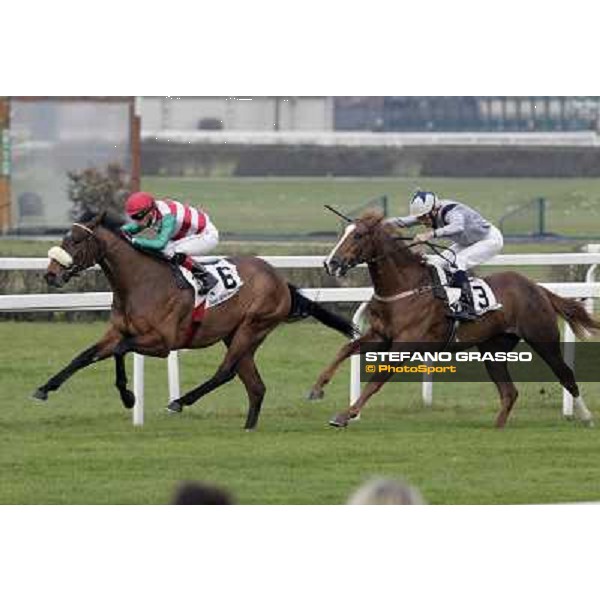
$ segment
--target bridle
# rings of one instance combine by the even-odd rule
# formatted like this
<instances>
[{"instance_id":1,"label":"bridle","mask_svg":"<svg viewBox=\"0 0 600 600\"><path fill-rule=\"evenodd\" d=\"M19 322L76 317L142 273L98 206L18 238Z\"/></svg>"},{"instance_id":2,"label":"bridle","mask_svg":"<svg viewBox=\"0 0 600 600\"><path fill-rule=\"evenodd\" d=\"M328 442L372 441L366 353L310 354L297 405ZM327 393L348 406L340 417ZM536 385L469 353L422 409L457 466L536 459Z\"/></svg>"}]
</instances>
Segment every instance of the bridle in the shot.
<instances>
[{"instance_id":1,"label":"bridle","mask_svg":"<svg viewBox=\"0 0 600 600\"><path fill-rule=\"evenodd\" d=\"M94 231L86 226L80 223L73 223L73 227L77 227L83 230L89 234L89 235L94 236Z\"/></svg>"},{"instance_id":2,"label":"bridle","mask_svg":"<svg viewBox=\"0 0 600 600\"><path fill-rule=\"evenodd\" d=\"M98 255L94 262L99 264L103 260L106 253L106 250L103 242L95 234L94 230L81 223L73 223L72 227L77 227L85 232L86 236L87 237L81 240L82 243L85 239L91 238L97 245ZM81 265L77 265L73 264L73 266L66 270L70 277L75 277L88 268ZM89 252L85 249L86 254Z\"/></svg>"},{"instance_id":3,"label":"bridle","mask_svg":"<svg viewBox=\"0 0 600 600\"><path fill-rule=\"evenodd\" d=\"M428 241L420 241L414 242L414 237L408 236L391 236L384 232L382 232L394 242L399 241L404 241L413 242L403 246L408 249L415 246L424 244L433 250L433 252L452 266L456 267L456 253L452 250L441 245ZM386 303L390 303L416 295L421 295L435 289L436 285L423 285L415 289L404 291L392 296L380 296L374 292L373 297L377 300ZM364 262L369 265L374 264L382 260L391 254L398 251L398 247L394 244L392 248L381 253L369 259L358 258L348 262L348 269ZM359 233L362 236L372 236L376 227L370 227L364 232ZM450 258L441 253L444 251L450 251L454 256L454 258Z\"/></svg>"}]
</instances>

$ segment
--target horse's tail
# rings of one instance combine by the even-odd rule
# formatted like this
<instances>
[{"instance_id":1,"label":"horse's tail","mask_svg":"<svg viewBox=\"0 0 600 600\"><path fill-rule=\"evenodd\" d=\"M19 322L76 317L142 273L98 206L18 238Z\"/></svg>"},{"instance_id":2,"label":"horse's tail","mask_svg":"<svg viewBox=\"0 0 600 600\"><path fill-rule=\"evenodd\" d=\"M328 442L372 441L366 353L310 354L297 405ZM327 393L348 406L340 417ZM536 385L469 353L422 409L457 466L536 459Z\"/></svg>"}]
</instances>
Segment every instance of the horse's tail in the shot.
<instances>
[{"instance_id":1,"label":"horse's tail","mask_svg":"<svg viewBox=\"0 0 600 600\"><path fill-rule=\"evenodd\" d=\"M574 299L567 298L563 298L551 292L545 288L542 288L550 301L556 313L566 320L578 338L582 338L589 337L593 331L600 331L600 322L594 319L587 311L582 303Z\"/></svg>"},{"instance_id":2,"label":"horse's tail","mask_svg":"<svg viewBox=\"0 0 600 600\"><path fill-rule=\"evenodd\" d=\"M330 311L317 302L311 300L300 293L296 286L288 283L288 287L291 295L291 305L288 317L290 319L303 319L311 316L327 326L337 331L350 338L354 337L358 332L357 328L349 321L343 317Z\"/></svg>"}]
</instances>

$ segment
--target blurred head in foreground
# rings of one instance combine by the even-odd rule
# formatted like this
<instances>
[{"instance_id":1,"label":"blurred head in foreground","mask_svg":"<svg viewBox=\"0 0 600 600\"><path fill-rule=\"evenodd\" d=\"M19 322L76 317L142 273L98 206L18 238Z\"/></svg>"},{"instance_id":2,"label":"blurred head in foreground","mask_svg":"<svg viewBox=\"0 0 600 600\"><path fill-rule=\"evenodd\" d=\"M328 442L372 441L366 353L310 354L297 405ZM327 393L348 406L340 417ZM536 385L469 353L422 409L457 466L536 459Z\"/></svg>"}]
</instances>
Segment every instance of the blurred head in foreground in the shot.
<instances>
[{"instance_id":1,"label":"blurred head in foreground","mask_svg":"<svg viewBox=\"0 0 600 600\"><path fill-rule=\"evenodd\" d=\"M350 497L347 503L350 505L421 505L425 503L419 491L405 482L382 478L376 478L368 481L357 489Z\"/></svg>"},{"instance_id":2,"label":"blurred head in foreground","mask_svg":"<svg viewBox=\"0 0 600 600\"><path fill-rule=\"evenodd\" d=\"M197 482L182 482L175 491L172 504L177 505L228 505L233 504L232 496L226 491L217 487Z\"/></svg>"}]
</instances>

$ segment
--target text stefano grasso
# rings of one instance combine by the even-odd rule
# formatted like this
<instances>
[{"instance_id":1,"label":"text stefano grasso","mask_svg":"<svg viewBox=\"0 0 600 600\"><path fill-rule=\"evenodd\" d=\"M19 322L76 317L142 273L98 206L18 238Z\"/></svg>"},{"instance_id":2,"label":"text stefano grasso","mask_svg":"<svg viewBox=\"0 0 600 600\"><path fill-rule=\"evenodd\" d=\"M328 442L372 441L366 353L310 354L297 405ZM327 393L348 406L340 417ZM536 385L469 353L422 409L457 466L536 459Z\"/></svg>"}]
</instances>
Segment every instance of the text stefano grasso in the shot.
<instances>
[{"instance_id":1,"label":"text stefano grasso","mask_svg":"<svg viewBox=\"0 0 600 600\"><path fill-rule=\"evenodd\" d=\"M533 354L529 352L460 352L453 353L449 352L412 352L390 351L373 351L364 353L366 362L474 362L482 362L486 361L499 362L531 362L533 359Z\"/></svg>"}]
</instances>

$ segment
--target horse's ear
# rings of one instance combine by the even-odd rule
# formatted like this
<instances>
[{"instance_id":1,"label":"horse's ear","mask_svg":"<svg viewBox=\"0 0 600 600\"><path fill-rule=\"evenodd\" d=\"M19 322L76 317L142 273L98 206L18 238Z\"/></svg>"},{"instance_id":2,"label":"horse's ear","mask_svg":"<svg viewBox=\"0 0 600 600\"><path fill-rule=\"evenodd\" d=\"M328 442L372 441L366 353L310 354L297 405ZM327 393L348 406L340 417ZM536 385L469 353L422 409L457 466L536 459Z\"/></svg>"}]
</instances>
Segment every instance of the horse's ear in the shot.
<instances>
[{"instance_id":1,"label":"horse's ear","mask_svg":"<svg viewBox=\"0 0 600 600\"><path fill-rule=\"evenodd\" d=\"M93 229L103 221L108 211L104 210L97 215L89 222L88 226Z\"/></svg>"}]
</instances>

